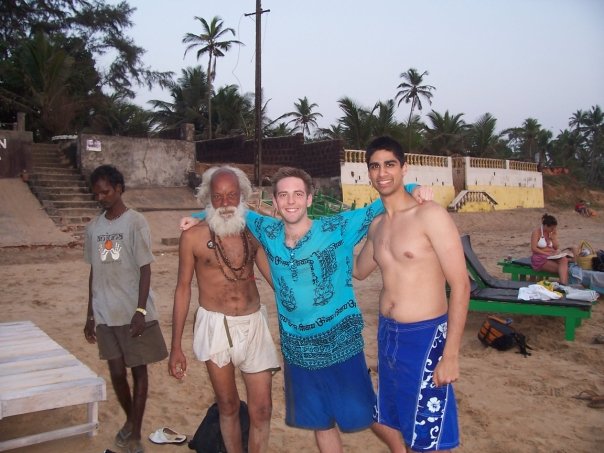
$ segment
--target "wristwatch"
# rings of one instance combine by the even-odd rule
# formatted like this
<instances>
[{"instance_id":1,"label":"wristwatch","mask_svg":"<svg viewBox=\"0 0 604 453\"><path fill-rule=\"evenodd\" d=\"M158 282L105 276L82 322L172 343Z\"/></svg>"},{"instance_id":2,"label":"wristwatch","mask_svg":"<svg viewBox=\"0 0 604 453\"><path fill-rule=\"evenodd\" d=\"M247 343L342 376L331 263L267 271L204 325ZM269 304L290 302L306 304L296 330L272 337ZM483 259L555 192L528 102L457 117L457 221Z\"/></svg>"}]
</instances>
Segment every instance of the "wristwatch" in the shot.
<instances>
[{"instance_id":1,"label":"wristwatch","mask_svg":"<svg viewBox=\"0 0 604 453\"><path fill-rule=\"evenodd\" d=\"M147 314L147 310L143 308L137 307L136 312L138 312L142 314L144 316L148 315Z\"/></svg>"}]
</instances>

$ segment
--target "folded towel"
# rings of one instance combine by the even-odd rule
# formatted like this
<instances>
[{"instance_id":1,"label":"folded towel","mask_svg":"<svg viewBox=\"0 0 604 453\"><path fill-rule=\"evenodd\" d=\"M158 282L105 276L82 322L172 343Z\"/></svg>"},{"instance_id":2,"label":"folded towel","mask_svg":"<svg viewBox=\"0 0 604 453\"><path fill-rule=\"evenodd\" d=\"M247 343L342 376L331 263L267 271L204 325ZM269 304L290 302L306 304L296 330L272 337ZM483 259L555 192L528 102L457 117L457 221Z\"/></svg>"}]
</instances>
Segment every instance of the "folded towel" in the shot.
<instances>
[{"instance_id":1,"label":"folded towel","mask_svg":"<svg viewBox=\"0 0 604 453\"><path fill-rule=\"evenodd\" d=\"M551 291L546 288L538 284L534 284L527 287L520 288L518 294L518 299L527 301L534 300L549 300L560 299L561 297L557 292Z\"/></svg>"}]
</instances>

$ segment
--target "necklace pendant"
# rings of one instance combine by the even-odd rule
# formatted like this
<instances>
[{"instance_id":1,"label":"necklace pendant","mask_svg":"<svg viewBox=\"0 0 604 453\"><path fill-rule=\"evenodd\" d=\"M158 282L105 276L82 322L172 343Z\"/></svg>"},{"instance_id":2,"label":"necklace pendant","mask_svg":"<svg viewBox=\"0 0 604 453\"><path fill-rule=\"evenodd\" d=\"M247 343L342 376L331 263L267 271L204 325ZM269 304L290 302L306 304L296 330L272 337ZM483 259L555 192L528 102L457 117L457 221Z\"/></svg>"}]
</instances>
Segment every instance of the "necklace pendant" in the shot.
<instances>
[{"instance_id":1,"label":"necklace pendant","mask_svg":"<svg viewBox=\"0 0 604 453\"><path fill-rule=\"evenodd\" d=\"M207 242L207 246L209 249L213 249L215 248L215 244L214 241L210 240Z\"/></svg>"}]
</instances>

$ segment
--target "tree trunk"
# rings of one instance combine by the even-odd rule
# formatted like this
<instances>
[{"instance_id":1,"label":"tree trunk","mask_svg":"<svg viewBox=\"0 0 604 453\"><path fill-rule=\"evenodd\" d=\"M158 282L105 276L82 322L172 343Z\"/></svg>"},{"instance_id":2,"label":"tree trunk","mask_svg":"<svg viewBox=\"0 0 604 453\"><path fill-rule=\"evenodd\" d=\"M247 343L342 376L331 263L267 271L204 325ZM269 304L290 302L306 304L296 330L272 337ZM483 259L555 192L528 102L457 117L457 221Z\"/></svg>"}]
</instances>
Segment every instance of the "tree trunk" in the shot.
<instances>
[{"instance_id":1,"label":"tree trunk","mask_svg":"<svg viewBox=\"0 0 604 453\"><path fill-rule=\"evenodd\" d=\"M208 125L207 138L212 140L212 113L211 106L212 84L212 54L210 54L208 65L208 72L207 76L208 82L208 93L207 97L208 117Z\"/></svg>"}]
</instances>

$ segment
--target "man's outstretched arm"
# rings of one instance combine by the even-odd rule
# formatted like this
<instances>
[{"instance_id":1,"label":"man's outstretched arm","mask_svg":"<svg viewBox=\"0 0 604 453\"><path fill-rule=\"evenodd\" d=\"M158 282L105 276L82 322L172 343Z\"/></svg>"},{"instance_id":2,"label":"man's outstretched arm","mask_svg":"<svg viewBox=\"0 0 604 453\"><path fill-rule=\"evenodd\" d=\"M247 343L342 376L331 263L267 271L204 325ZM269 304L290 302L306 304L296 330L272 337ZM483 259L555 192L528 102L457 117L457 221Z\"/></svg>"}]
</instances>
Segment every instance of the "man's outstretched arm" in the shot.
<instances>
[{"instance_id":1,"label":"man's outstretched arm","mask_svg":"<svg viewBox=\"0 0 604 453\"><path fill-rule=\"evenodd\" d=\"M359 280L365 279L377 266L377 264L374 258L373 236L375 228L375 220L369 228L366 240L359 254L354 258L353 277Z\"/></svg>"},{"instance_id":2,"label":"man's outstretched arm","mask_svg":"<svg viewBox=\"0 0 604 453\"><path fill-rule=\"evenodd\" d=\"M433 200L433 191L431 187L427 186L422 186L415 183L408 184L405 184L405 190L413 196L417 202L421 204L425 201L429 201ZM183 217L180 222L179 226L182 231L184 231L199 223L199 221L205 219L206 214L205 211L199 211L187 217ZM381 209L378 209L377 215L378 214L384 211L380 200L378 199L368 206L379 205ZM366 209L366 207L360 209Z\"/></svg>"}]
</instances>

